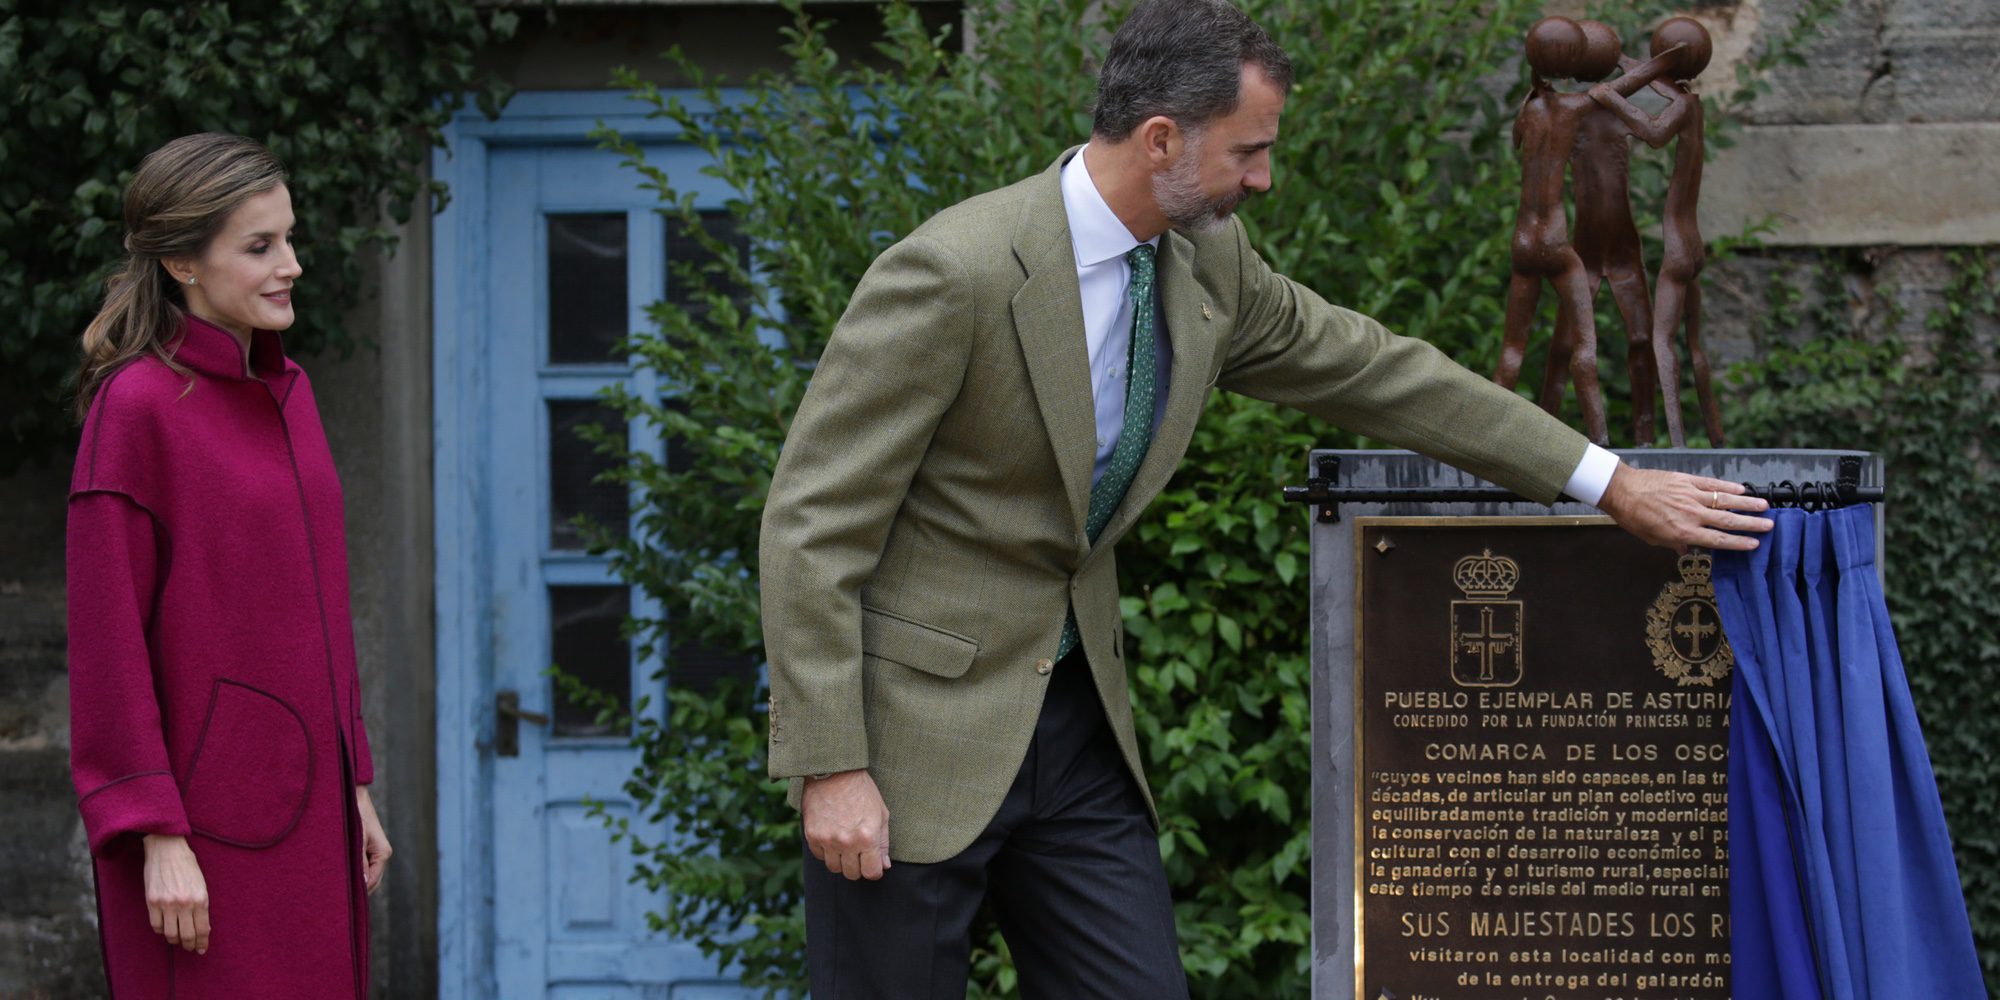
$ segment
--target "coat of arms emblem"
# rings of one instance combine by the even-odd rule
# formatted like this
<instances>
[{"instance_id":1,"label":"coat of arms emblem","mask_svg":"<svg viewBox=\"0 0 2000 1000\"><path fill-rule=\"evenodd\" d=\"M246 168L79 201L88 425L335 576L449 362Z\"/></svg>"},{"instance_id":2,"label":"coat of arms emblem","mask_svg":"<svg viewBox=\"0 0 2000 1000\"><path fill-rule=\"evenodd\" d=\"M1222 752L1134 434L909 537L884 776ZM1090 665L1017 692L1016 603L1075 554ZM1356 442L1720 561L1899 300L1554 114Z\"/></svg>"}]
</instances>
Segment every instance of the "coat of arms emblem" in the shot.
<instances>
[{"instance_id":1,"label":"coat of arms emblem","mask_svg":"<svg viewBox=\"0 0 2000 1000\"><path fill-rule=\"evenodd\" d=\"M1462 687L1513 687L1523 678L1523 602L1507 599L1520 579L1520 568L1513 559L1495 555L1488 549L1476 556L1468 555L1455 563L1452 579L1467 599L1450 602L1449 661L1452 681Z\"/></svg>"},{"instance_id":2,"label":"coat of arms emblem","mask_svg":"<svg viewBox=\"0 0 2000 1000\"><path fill-rule=\"evenodd\" d=\"M1657 669L1682 686L1693 685L1714 686L1715 682L1728 676L1733 666L1733 652L1722 630L1711 578L1712 560L1708 554L1690 553L1679 558L1681 580L1665 585L1647 615L1646 640Z\"/></svg>"}]
</instances>

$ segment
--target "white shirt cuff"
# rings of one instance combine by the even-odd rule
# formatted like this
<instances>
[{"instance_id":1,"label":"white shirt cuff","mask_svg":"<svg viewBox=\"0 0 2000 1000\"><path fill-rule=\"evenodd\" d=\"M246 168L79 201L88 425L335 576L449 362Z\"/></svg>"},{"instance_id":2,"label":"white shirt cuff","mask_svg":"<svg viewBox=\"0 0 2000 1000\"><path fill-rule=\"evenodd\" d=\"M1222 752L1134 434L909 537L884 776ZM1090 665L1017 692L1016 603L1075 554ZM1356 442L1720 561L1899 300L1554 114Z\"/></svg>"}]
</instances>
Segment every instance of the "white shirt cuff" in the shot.
<instances>
[{"instance_id":1,"label":"white shirt cuff","mask_svg":"<svg viewBox=\"0 0 2000 1000\"><path fill-rule=\"evenodd\" d=\"M1563 492L1575 500L1594 507L1598 504L1620 462L1617 455L1594 444L1589 444L1575 471L1570 476Z\"/></svg>"}]
</instances>

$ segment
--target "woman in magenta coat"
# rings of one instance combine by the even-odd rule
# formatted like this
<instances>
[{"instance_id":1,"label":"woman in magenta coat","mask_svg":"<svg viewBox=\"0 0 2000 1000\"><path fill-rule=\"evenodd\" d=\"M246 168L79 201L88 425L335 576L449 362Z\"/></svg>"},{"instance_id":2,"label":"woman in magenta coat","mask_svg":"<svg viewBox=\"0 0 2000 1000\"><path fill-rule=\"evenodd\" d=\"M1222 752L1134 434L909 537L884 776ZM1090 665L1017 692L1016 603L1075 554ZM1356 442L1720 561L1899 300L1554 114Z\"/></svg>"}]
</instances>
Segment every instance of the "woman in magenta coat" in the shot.
<instances>
[{"instance_id":1,"label":"woman in magenta coat","mask_svg":"<svg viewBox=\"0 0 2000 1000\"><path fill-rule=\"evenodd\" d=\"M95 866L106 975L114 998L363 998L367 997L367 894L378 888L390 849L366 790L374 771L362 722L349 605L341 493L309 382L284 352L279 334L293 323L292 289L301 272L292 244L293 215L282 166L262 145L239 137L203 133L173 141L145 158L124 197L128 258L84 336L78 407L84 423L70 494L67 561L73 776Z\"/></svg>"}]
</instances>

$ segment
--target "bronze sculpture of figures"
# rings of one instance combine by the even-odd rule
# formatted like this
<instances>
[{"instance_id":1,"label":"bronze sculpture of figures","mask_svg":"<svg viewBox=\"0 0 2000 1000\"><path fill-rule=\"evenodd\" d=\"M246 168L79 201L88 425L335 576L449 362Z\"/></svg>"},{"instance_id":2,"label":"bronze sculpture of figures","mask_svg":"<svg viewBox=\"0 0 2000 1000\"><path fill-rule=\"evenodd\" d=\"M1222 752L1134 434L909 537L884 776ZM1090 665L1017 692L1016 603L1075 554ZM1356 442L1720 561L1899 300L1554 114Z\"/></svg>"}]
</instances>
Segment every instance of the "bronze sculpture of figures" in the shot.
<instances>
[{"instance_id":1,"label":"bronze sculpture of figures","mask_svg":"<svg viewBox=\"0 0 2000 1000\"><path fill-rule=\"evenodd\" d=\"M1511 251L1513 274L1509 289L1505 336L1496 382L1509 387L1516 384L1544 278L1555 286L1558 296L1558 327L1567 333L1568 369L1575 383L1588 437L1600 445L1609 444L1602 397L1597 378L1594 310L1583 263L1568 237L1563 196L1565 176L1583 120L1600 107L1589 95L1560 92L1552 81L1581 78L1586 70L1596 70L1600 76L1617 64L1615 48L1592 57L1589 37L1576 21L1558 16L1541 19L1528 31L1527 58L1534 72L1533 85L1517 116L1513 137L1523 163L1522 193ZM1662 64L1658 58L1606 86L1627 94L1648 83Z\"/></svg>"},{"instance_id":2,"label":"bronze sculpture of figures","mask_svg":"<svg viewBox=\"0 0 2000 1000\"><path fill-rule=\"evenodd\" d=\"M1706 257L1696 218L1704 150L1704 114L1700 99L1686 85L1707 66L1713 47L1707 31L1693 19L1678 17L1665 22L1655 31L1650 44L1655 61L1669 60L1668 106L1654 119L1624 99L1633 91L1599 86L1592 88L1591 97L1623 120L1633 133L1656 149L1679 137L1663 217L1664 252L1654 295L1653 348L1665 397L1665 415L1671 443L1677 448L1686 444L1678 401L1678 367L1672 334L1684 321L1695 386L1712 447L1724 444L1719 409L1711 387L1709 363L1700 341L1701 292L1698 277Z\"/></svg>"},{"instance_id":3,"label":"bronze sculpture of figures","mask_svg":"<svg viewBox=\"0 0 2000 1000\"><path fill-rule=\"evenodd\" d=\"M1512 251L1505 339L1495 381L1510 388L1517 382L1543 279L1556 286L1559 314L1540 395L1541 405L1553 414L1560 409L1565 381L1574 381L1587 435L1599 445L1610 443L1596 365L1595 296L1607 280L1626 327L1637 444L1653 442L1655 390L1664 388L1669 436L1676 447L1686 443L1678 405L1678 368L1672 336L1685 315L1697 385L1712 443L1721 444L1720 420L1709 385L1707 360L1699 345L1699 287L1702 247L1694 212L1699 187L1702 121L1700 103L1685 84L1707 64L1712 43L1697 21L1671 18L1653 35L1651 60L1640 65L1622 57L1616 32L1599 22L1549 16L1529 29L1526 48L1534 80L1513 129L1523 166L1523 187ZM1629 136L1637 133L1656 149L1677 136L1681 138L1666 208L1666 258L1650 303L1628 192ZM1629 103L1625 98L1649 84L1670 102L1657 120ZM1577 224L1573 245L1565 224L1563 192L1566 167L1573 172ZM1600 81L1617 66L1626 73L1583 94L1557 90L1555 80Z\"/></svg>"},{"instance_id":4,"label":"bronze sculpture of figures","mask_svg":"<svg viewBox=\"0 0 2000 1000\"><path fill-rule=\"evenodd\" d=\"M1650 442L1654 436L1655 361L1650 339L1652 328L1651 302L1640 237L1629 202L1630 132L1624 122L1606 107L1596 106L1582 118L1570 164L1576 224L1574 247L1583 266L1588 296L1594 307L1601 284L1608 283L1628 336L1627 355L1632 397L1635 441ZM1624 57L1616 31L1600 21L1578 21L1587 39L1587 62L1579 79L1600 81L1616 67L1631 71L1638 64ZM1560 322L1551 341L1540 401L1545 410L1556 415L1560 410L1575 332Z\"/></svg>"}]
</instances>

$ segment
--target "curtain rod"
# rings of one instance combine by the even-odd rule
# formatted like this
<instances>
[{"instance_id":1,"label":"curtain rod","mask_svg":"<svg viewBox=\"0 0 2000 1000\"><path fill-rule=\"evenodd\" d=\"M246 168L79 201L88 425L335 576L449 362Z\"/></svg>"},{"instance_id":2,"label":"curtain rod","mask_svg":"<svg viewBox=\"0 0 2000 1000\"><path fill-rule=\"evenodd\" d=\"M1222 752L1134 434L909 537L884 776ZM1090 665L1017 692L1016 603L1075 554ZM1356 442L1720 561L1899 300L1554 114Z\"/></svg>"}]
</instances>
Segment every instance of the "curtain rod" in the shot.
<instances>
[{"instance_id":1,"label":"curtain rod","mask_svg":"<svg viewBox=\"0 0 2000 1000\"><path fill-rule=\"evenodd\" d=\"M1305 486L1288 486L1283 489L1284 502L1318 504L1317 520L1324 522L1338 521L1337 505L1351 503L1451 502L1528 503L1535 502L1498 486L1460 487L1343 487L1334 485L1339 475L1340 458L1336 455L1321 455L1317 460L1318 476L1310 478ZM1862 503L1878 503L1884 500L1884 488L1859 486L1862 460L1860 456L1842 455L1838 459L1835 481L1797 482L1787 480L1762 484L1744 483L1747 494L1767 500L1773 507L1797 507L1808 510L1826 510Z\"/></svg>"}]
</instances>

